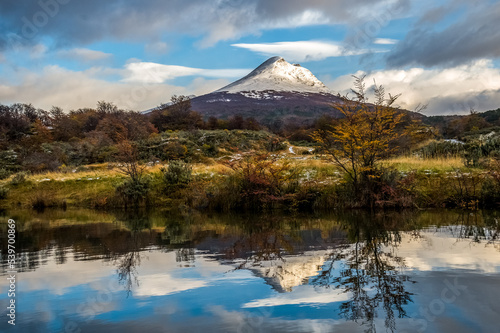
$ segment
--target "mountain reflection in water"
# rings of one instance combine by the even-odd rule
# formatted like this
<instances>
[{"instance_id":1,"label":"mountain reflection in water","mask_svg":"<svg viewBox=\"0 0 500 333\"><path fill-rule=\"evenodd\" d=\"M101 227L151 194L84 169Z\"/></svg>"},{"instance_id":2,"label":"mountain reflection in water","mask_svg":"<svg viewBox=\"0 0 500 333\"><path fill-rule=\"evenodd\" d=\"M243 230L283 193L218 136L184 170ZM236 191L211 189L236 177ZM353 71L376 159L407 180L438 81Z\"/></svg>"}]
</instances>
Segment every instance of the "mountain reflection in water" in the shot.
<instances>
[{"instance_id":1,"label":"mountain reflection in water","mask_svg":"<svg viewBox=\"0 0 500 333\"><path fill-rule=\"evenodd\" d=\"M158 212L121 212L113 214L95 211L48 211L38 214L24 210L5 213L0 226L2 276L7 275L7 218L16 219L18 231L16 239L18 281L16 330L30 332L145 332L323 332L340 331L443 332L498 331L497 321L500 274L500 258L498 212L473 212L436 211L372 214L357 212L327 216L206 216L194 214L174 215ZM4 309L9 301L7 279L0 281L0 306ZM0 324L0 331L14 330L4 319Z\"/></svg>"}]
</instances>

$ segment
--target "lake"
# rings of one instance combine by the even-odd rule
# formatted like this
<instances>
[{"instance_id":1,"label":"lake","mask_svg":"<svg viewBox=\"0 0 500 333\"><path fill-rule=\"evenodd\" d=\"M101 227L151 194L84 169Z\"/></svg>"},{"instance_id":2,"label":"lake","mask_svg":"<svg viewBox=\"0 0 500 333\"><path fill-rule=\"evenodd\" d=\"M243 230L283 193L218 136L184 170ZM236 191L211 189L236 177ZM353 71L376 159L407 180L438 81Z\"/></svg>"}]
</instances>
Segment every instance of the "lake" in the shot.
<instances>
[{"instance_id":1,"label":"lake","mask_svg":"<svg viewBox=\"0 0 500 333\"><path fill-rule=\"evenodd\" d=\"M375 214L354 212L325 215L205 215L192 212L174 214L160 211L106 212L86 210L49 210L37 213L29 210L3 212L0 217L1 262L0 297L0 332L358 332L500 332L500 244L498 240L500 212L438 210ZM8 263L8 219L14 219L16 228L15 297L9 297L11 269ZM10 325L7 306L15 299L15 326Z\"/></svg>"}]
</instances>

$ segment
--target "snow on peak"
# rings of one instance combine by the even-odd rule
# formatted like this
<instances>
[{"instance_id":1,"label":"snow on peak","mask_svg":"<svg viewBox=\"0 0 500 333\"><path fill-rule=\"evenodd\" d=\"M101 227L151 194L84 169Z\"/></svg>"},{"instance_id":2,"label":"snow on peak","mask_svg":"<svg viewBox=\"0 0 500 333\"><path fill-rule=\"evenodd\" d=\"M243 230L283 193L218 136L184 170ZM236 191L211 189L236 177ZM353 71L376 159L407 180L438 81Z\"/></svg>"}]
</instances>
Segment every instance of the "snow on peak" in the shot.
<instances>
[{"instance_id":1,"label":"snow on peak","mask_svg":"<svg viewBox=\"0 0 500 333\"><path fill-rule=\"evenodd\" d=\"M297 64L290 64L283 58L278 56L270 58L245 77L227 86L216 91L223 92L234 93L254 91L284 91L314 93L330 93L330 90L307 69Z\"/></svg>"}]
</instances>

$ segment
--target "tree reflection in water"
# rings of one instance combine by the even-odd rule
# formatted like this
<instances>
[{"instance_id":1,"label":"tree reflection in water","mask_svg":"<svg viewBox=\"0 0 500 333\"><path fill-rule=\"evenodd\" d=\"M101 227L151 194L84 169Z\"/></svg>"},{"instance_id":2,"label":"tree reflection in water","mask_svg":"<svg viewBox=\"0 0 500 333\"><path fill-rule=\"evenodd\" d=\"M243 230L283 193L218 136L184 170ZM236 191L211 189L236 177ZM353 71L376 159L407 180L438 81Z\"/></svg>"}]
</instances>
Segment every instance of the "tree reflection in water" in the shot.
<instances>
[{"instance_id":1,"label":"tree reflection in water","mask_svg":"<svg viewBox=\"0 0 500 333\"><path fill-rule=\"evenodd\" d=\"M329 262L317 276L311 279L310 283L315 285L340 289L349 294L349 300L341 304L339 311L342 317L356 322L361 321L367 327L366 332L376 332L375 321L379 313L378 309L381 305L385 318L385 327L393 333L396 329L395 315L401 318L407 317L405 306L412 301L412 294L406 290L406 283L415 283L404 272L405 265L404 258L394 255L394 249L401 243L401 235L399 231L388 230L385 221L379 217L375 216L357 215L346 219L342 222L352 244L332 253Z\"/></svg>"},{"instance_id":2,"label":"tree reflection in water","mask_svg":"<svg viewBox=\"0 0 500 333\"><path fill-rule=\"evenodd\" d=\"M330 230L328 239L314 240L301 245L303 249L324 249L326 257L322 265L314 271L309 271L310 276L304 276L304 270L290 265L291 254L300 254L300 243L305 241L298 230L283 228L283 224L272 221L255 225L238 239L225 252L227 259L245 258L235 269L247 269L255 271L255 267L268 267L272 265L273 269L266 270L262 275L277 291L292 291L291 287L286 288L286 283L296 275L300 282L324 288L336 288L349 295L349 300L340 304L339 314L346 319L365 324L368 332L375 332L375 320L379 315L379 307L383 309L386 330L396 331L396 316L400 318L407 317L405 306L412 301L412 294L406 290L406 285L414 283L404 272L405 265L404 259L395 255L393 250L401 243L401 233L395 229L394 219L360 213L341 216L336 228ZM419 231L411 230L411 238L419 238ZM281 282L281 290L277 288L273 279ZM302 256L304 262L308 256ZM265 261L272 262L266 266Z\"/></svg>"},{"instance_id":3,"label":"tree reflection in water","mask_svg":"<svg viewBox=\"0 0 500 333\"><path fill-rule=\"evenodd\" d=\"M411 300L412 293L406 290L406 283L415 283L403 272L405 267L403 258L395 256L393 251L401 241L401 233L395 230L394 220L383 216L374 216L367 214L343 215L327 238L313 237L307 240L299 223L282 218L268 217L254 221L244 221L240 226L240 233L227 245L219 249L216 259L237 265L235 270L246 269L255 271L257 267L266 267L266 262L272 263L273 269L268 269L261 275L279 292L293 291L291 287L279 286L271 280L283 280L297 274L287 261L293 255L301 254L310 249L329 249L323 265L311 272L312 277L296 276L299 284L306 283L326 288L338 288L349 295L349 300L340 305L339 312L342 317L366 325L366 332L375 332L375 320L380 314L378 308L382 307L385 320L385 327L393 333L396 329L395 317L402 318L407 316L405 307ZM134 284L139 285L136 267L141 261L141 247L145 246L136 241L142 229L149 227L147 219L139 215L126 217L125 221L131 231L127 246L129 253L119 255L116 260L119 279L130 293ZM162 236L176 251L176 261L194 263L194 247L203 237L192 233L188 222L177 219L169 221ZM419 237L418 231L408 227L413 237Z\"/></svg>"},{"instance_id":4,"label":"tree reflection in water","mask_svg":"<svg viewBox=\"0 0 500 333\"><path fill-rule=\"evenodd\" d=\"M149 245L144 243L143 231L151 228L151 222L148 214L142 211L127 211L127 213L122 216L120 220L126 225L130 232L123 245L127 248L127 252L118 254L112 257L117 267L117 272L119 283L123 284L127 293L127 298L131 294L133 286L139 286L139 280L137 268L141 263L142 250Z\"/></svg>"}]
</instances>

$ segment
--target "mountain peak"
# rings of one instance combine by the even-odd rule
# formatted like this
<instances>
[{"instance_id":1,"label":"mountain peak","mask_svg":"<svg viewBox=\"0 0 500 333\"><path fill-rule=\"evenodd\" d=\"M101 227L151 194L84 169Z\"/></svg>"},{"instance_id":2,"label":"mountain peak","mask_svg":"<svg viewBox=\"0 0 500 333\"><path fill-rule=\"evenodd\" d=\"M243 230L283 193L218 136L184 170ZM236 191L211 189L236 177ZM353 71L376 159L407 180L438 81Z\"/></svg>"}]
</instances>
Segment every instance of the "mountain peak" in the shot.
<instances>
[{"instance_id":1,"label":"mountain peak","mask_svg":"<svg viewBox=\"0 0 500 333\"><path fill-rule=\"evenodd\" d=\"M242 92L263 91L283 91L294 92L317 93L330 93L329 89L320 81L307 69L297 64L290 64L283 57L276 56L267 60L245 77L229 85L218 90L217 92L238 93Z\"/></svg>"}]
</instances>

